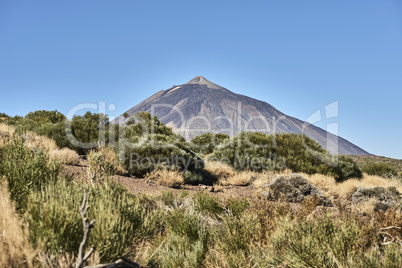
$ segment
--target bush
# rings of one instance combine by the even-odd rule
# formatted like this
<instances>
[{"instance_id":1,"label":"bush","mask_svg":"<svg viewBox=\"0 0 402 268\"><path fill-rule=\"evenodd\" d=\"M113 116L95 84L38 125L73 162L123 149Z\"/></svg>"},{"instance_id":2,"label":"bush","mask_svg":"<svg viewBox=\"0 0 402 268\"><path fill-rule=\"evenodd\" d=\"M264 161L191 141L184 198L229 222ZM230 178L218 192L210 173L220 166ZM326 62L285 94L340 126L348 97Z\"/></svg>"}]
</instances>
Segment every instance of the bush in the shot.
<instances>
[{"instance_id":1,"label":"bush","mask_svg":"<svg viewBox=\"0 0 402 268\"><path fill-rule=\"evenodd\" d=\"M176 142L165 136L161 135L148 135L140 143L125 149L124 156L124 166L131 175L142 177L148 173L161 168L165 168L169 170L175 170L183 172L188 171L197 173L203 169L204 165L203 160L196 156L194 152L192 152L184 142Z\"/></svg>"},{"instance_id":2,"label":"bush","mask_svg":"<svg viewBox=\"0 0 402 268\"><path fill-rule=\"evenodd\" d=\"M362 171L370 175L375 175L389 178L390 177L398 176L396 175L398 174L396 170L385 163L368 163L362 167Z\"/></svg>"},{"instance_id":3,"label":"bush","mask_svg":"<svg viewBox=\"0 0 402 268\"><path fill-rule=\"evenodd\" d=\"M72 146L78 153L83 154L99 146L105 146L108 140L109 120L108 115L87 112L82 116L74 116L71 122L71 129L70 129L72 136L74 136L78 142L85 143L86 148L81 147L74 143ZM68 136L70 133L67 133Z\"/></svg>"},{"instance_id":4,"label":"bush","mask_svg":"<svg viewBox=\"0 0 402 268\"><path fill-rule=\"evenodd\" d=\"M98 150L92 150L88 153L87 158L88 162L88 166L86 170L88 177L94 180L98 180L105 176L108 177L114 175L119 165L116 153L110 148L98 148Z\"/></svg>"},{"instance_id":5,"label":"bush","mask_svg":"<svg viewBox=\"0 0 402 268\"><path fill-rule=\"evenodd\" d=\"M53 162L49 162L48 156L46 152L42 150L34 151L27 149L24 145L24 140L16 135L11 142L0 148L0 159L3 159L0 163L0 176L5 176L8 181L11 198L16 201L17 209L22 212L26 206L27 197L31 191L35 190L49 182L53 182L57 180L57 178L61 171L61 166L57 163Z\"/></svg>"},{"instance_id":6,"label":"bush","mask_svg":"<svg viewBox=\"0 0 402 268\"><path fill-rule=\"evenodd\" d=\"M361 178L362 174L359 168L352 160L342 156L338 158L335 156L331 155L316 142L309 138L299 134L279 134L269 135L257 132L249 133L243 132L232 139L226 141L215 149L214 153L209 158L209 160L227 163L237 170L250 170L260 172L266 170L282 170L288 168L295 172L301 172L309 174L320 173L334 176L337 181L342 181L352 177Z\"/></svg>"},{"instance_id":7,"label":"bush","mask_svg":"<svg viewBox=\"0 0 402 268\"><path fill-rule=\"evenodd\" d=\"M130 174L138 177L142 177L158 169L165 169L183 172L188 171L192 173L197 173L201 172L204 166L204 162L191 151L189 147L185 142L184 138L173 133L172 129L167 127L155 117L151 117L150 113L142 112L131 118L130 118L124 131L124 137L119 138L120 159L124 159L124 166ZM186 180L187 174L183 174Z\"/></svg>"},{"instance_id":8,"label":"bush","mask_svg":"<svg viewBox=\"0 0 402 268\"><path fill-rule=\"evenodd\" d=\"M204 133L204 134L194 137L189 143L190 147L194 152L206 155L212 153L215 147L219 145L230 138L228 135L219 133L215 134L211 133Z\"/></svg>"},{"instance_id":9,"label":"bush","mask_svg":"<svg viewBox=\"0 0 402 268\"><path fill-rule=\"evenodd\" d=\"M157 181L160 185L162 185L174 188L180 188L183 183L184 185L184 179L182 173L181 173L177 171L170 171L166 169L160 169L147 174L146 179L149 180L153 180Z\"/></svg>"},{"instance_id":10,"label":"bush","mask_svg":"<svg viewBox=\"0 0 402 268\"><path fill-rule=\"evenodd\" d=\"M42 110L28 113L24 118L16 119L8 119L7 122L8 124L16 126L18 130L35 132L38 135L45 136L49 138L54 140L58 147L62 148L64 147L68 147L72 148L72 146L68 140L66 134L65 127L66 117L61 113L56 110L54 111L48 111Z\"/></svg>"},{"instance_id":11,"label":"bush","mask_svg":"<svg viewBox=\"0 0 402 268\"><path fill-rule=\"evenodd\" d=\"M201 214L197 213L193 206L191 205L184 208L176 208L167 215L166 219L166 223L168 230L164 243L161 243L152 254L152 260L158 263L162 267L196 267L200 266L205 257L207 249L208 233Z\"/></svg>"},{"instance_id":12,"label":"bush","mask_svg":"<svg viewBox=\"0 0 402 268\"><path fill-rule=\"evenodd\" d=\"M198 209L199 210L205 213L207 213L213 216L217 216L219 214L223 211L223 208L211 195L204 192L198 192L194 198L195 200L195 204Z\"/></svg>"},{"instance_id":13,"label":"bush","mask_svg":"<svg viewBox=\"0 0 402 268\"><path fill-rule=\"evenodd\" d=\"M75 184L67 180L60 179L56 183L47 185L39 191L34 191L28 196L27 209L27 219L29 224L31 241L36 245L42 240L46 251L56 255L61 252L77 253L83 234L82 220L79 212L79 208L82 201L84 189L89 186ZM110 262L120 258L131 243L136 229L140 227L145 217L145 208L140 205L136 197L128 193L117 184L102 184L95 187L89 187L87 203L90 207L87 215L89 220L96 219L95 227L91 231L88 244L96 246L102 262Z\"/></svg>"},{"instance_id":14,"label":"bush","mask_svg":"<svg viewBox=\"0 0 402 268\"><path fill-rule=\"evenodd\" d=\"M80 159L79 156L75 151L68 148L64 148L62 149L52 150L49 152L49 156L52 161L58 161L63 164L72 165L77 165L80 163Z\"/></svg>"},{"instance_id":15,"label":"bush","mask_svg":"<svg viewBox=\"0 0 402 268\"><path fill-rule=\"evenodd\" d=\"M229 199L226 206L227 210L229 210L232 214L234 216L238 216L242 214L249 206L250 205L249 201L245 198L241 199Z\"/></svg>"},{"instance_id":16,"label":"bush","mask_svg":"<svg viewBox=\"0 0 402 268\"><path fill-rule=\"evenodd\" d=\"M365 251L372 246L374 230L369 227L361 226L358 221L351 219L346 219L345 222L339 222L331 216L326 216L313 223L306 221L283 222L283 229L279 229L277 233L273 235L272 243L275 254L273 265L278 266L285 263L292 267L334 267L334 260L337 267L344 267L351 266L352 260L359 260Z\"/></svg>"},{"instance_id":17,"label":"bush","mask_svg":"<svg viewBox=\"0 0 402 268\"><path fill-rule=\"evenodd\" d=\"M201 183L203 180L204 179L202 174L204 173L202 171L198 171L201 169L195 171L191 171L187 170L183 172L184 182L187 184L193 185L197 185ZM208 182L204 183L207 184L207 183Z\"/></svg>"},{"instance_id":18,"label":"bush","mask_svg":"<svg viewBox=\"0 0 402 268\"><path fill-rule=\"evenodd\" d=\"M151 114L147 112L138 112L137 114L129 119L126 124L127 126L125 130L124 129L125 134L125 138L130 139L137 137L149 135L159 135L166 136L172 138L176 138L177 140L184 141L182 137L173 133L172 129L166 126L161 122L159 120L155 115L151 117Z\"/></svg>"}]
</instances>

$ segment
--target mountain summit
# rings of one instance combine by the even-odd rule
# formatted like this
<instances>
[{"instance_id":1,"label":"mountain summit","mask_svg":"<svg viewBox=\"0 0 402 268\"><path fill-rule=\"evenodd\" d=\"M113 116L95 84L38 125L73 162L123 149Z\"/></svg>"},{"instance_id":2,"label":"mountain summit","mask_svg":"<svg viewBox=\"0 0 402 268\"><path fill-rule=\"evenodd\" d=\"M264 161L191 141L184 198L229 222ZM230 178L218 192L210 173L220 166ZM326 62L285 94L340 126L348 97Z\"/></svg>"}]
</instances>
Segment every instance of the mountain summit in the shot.
<instances>
[{"instance_id":1,"label":"mountain summit","mask_svg":"<svg viewBox=\"0 0 402 268\"><path fill-rule=\"evenodd\" d=\"M143 101L126 112L131 117L138 112L145 111L157 116L161 122L172 128L175 132L184 136L187 140L206 132L223 133L234 136L243 131L257 131L267 133L301 133L317 141L324 148L334 153L361 155L370 155L366 151L344 139L328 132L318 127L284 114L268 103L235 93L208 80L200 75L184 84L160 91ZM111 122L124 124L128 119L121 115Z\"/></svg>"},{"instance_id":2,"label":"mountain summit","mask_svg":"<svg viewBox=\"0 0 402 268\"><path fill-rule=\"evenodd\" d=\"M196 85L204 85L210 88L217 89L223 88L218 85L208 80L202 76L196 76L196 77L192 79L186 83L184 84L187 85L191 85L189 84Z\"/></svg>"}]
</instances>

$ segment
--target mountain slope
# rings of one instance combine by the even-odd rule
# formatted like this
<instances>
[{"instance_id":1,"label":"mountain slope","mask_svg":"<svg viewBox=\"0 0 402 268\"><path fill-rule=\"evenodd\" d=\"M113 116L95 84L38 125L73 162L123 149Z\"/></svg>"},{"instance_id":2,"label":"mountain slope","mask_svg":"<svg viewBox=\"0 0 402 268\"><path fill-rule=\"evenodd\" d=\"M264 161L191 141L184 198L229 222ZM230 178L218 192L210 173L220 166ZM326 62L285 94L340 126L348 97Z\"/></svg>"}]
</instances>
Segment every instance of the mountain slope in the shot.
<instances>
[{"instance_id":1,"label":"mountain slope","mask_svg":"<svg viewBox=\"0 0 402 268\"><path fill-rule=\"evenodd\" d=\"M206 132L216 132L225 133L233 136L242 131L258 131L268 133L302 133L315 140L328 150L342 154L366 155L370 153L342 138L332 134L320 128L284 114L268 103L242 95L234 93L208 80L201 76L197 76L185 84L178 86L174 86L166 90L161 90L126 112L130 117L141 111L146 111L157 116L165 124L188 139ZM111 122L122 124L128 119L120 116Z\"/></svg>"}]
</instances>

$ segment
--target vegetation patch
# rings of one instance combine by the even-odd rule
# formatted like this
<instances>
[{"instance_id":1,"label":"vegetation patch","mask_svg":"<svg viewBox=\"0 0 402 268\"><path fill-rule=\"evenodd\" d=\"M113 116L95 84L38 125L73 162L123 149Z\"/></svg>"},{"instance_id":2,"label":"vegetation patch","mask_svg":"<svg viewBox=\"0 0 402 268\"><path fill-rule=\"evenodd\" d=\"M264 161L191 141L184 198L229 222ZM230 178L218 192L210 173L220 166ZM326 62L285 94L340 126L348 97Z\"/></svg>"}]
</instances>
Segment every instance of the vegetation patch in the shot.
<instances>
[{"instance_id":1,"label":"vegetation patch","mask_svg":"<svg viewBox=\"0 0 402 268\"><path fill-rule=\"evenodd\" d=\"M308 182L305 178L298 174L293 174L288 177L284 176L280 176L273 180L273 182L266 185L262 188L268 188L268 191L264 191L261 193L269 199L277 201L279 200L283 200L287 202L297 203L301 203L309 196L316 196L320 200L317 204L324 205L330 205L330 201L313 185Z\"/></svg>"},{"instance_id":2,"label":"vegetation patch","mask_svg":"<svg viewBox=\"0 0 402 268\"><path fill-rule=\"evenodd\" d=\"M146 175L145 179L149 180L153 180L162 185L174 188L180 188L183 183L184 185L184 178L182 173L177 171L172 171L165 169L159 169L157 170L152 172Z\"/></svg>"},{"instance_id":3,"label":"vegetation patch","mask_svg":"<svg viewBox=\"0 0 402 268\"><path fill-rule=\"evenodd\" d=\"M269 135L257 132L249 133L243 132L232 139L226 141L215 149L214 153L207 159L213 161L219 161L230 165L236 170L250 170L260 172L266 170L283 170L287 168L295 172L301 172L309 174L319 173L334 176L338 182L346 180L350 178L362 178L362 172L352 160L343 156L334 156L330 154L325 150L315 141L305 136L296 134L277 134Z\"/></svg>"},{"instance_id":4,"label":"vegetation patch","mask_svg":"<svg viewBox=\"0 0 402 268\"><path fill-rule=\"evenodd\" d=\"M402 196L398 190L394 187L375 187L373 188L359 188L352 194L351 199L353 202L358 203L366 200L371 198L377 201L374 209L375 211L380 210L384 211L392 207L398 206L402 208Z\"/></svg>"}]
</instances>

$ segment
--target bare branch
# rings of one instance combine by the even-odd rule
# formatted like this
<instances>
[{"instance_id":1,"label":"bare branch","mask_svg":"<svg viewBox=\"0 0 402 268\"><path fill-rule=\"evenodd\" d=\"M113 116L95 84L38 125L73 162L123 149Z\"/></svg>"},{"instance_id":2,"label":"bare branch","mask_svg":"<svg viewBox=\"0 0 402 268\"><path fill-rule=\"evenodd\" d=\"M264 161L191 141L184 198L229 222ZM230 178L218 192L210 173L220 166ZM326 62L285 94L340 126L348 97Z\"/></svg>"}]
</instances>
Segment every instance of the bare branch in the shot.
<instances>
[{"instance_id":1,"label":"bare branch","mask_svg":"<svg viewBox=\"0 0 402 268\"><path fill-rule=\"evenodd\" d=\"M387 227L378 229L381 230L385 230L394 229L398 230L402 228L401 227L391 226Z\"/></svg>"},{"instance_id":2,"label":"bare branch","mask_svg":"<svg viewBox=\"0 0 402 268\"><path fill-rule=\"evenodd\" d=\"M122 258L113 263L103 264L101 264L93 266L87 266L83 268L140 268L142 267L138 264L130 261L126 259Z\"/></svg>"},{"instance_id":3,"label":"bare branch","mask_svg":"<svg viewBox=\"0 0 402 268\"><path fill-rule=\"evenodd\" d=\"M90 222L89 221L86 216L87 211L90 206L86 206L87 194L86 190L85 190L82 204L80 208L80 213L82 218L84 234L82 242L80 244L78 256L78 260L76 266L76 268L82 268L84 264L95 250L95 247L92 247L84 257L85 248L89 238L89 234L91 229L94 228L95 220L95 219Z\"/></svg>"}]
</instances>

